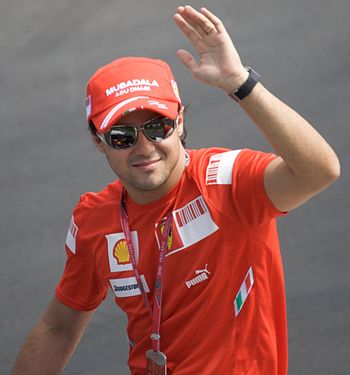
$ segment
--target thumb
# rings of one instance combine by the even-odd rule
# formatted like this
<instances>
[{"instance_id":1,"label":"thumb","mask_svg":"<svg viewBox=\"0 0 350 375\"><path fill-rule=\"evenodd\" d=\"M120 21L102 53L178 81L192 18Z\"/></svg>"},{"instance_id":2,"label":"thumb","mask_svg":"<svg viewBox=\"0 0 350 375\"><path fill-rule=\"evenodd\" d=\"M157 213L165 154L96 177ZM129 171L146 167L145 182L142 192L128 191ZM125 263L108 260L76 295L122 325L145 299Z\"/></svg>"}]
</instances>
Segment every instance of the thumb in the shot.
<instances>
[{"instance_id":1,"label":"thumb","mask_svg":"<svg viewBox=\"0 0 350 375\"><path fill-rule=\"evenodd\" d=\"M197 66L196 62L193 56L188 52L185 50L181 49L176 52L177 55L185 66L194 74L195 70L196 70Z\"/></svg>"}]
</instances>

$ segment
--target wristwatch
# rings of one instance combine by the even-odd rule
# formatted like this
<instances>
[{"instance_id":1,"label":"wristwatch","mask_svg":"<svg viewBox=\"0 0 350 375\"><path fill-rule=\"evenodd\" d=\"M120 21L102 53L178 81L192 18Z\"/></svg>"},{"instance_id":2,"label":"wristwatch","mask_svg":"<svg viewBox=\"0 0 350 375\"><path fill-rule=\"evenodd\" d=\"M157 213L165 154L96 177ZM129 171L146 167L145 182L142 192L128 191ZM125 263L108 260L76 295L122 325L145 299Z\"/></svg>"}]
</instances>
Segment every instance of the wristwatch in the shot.
<instances>
[{"instance_id":1,"label":"wristwatch","mask_svg":"<svg viewBox=\"0 0 350 375\"><path fill-rule=\"evenodd\" d=\"M242 101L246 96L248 96L257 83L260 81L260 77L258 73L255 72L252 68L248 66L244 68L248 71L249 75L246 81L238 88L232 92L228 94L231 98L238 102Z\"/></svg>"}]
</instances>

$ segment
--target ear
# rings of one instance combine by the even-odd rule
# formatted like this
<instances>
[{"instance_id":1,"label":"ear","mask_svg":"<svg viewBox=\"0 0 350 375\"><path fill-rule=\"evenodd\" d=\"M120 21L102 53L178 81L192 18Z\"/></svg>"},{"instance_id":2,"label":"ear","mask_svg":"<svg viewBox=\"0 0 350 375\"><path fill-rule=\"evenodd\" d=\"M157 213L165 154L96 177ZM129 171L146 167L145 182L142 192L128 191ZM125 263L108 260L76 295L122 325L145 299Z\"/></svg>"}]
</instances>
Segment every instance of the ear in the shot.
<instances>
[{"instance_id":1,"label":"ear","mask_svg":"<svg viewBox=\"0 0 350 375\"><path fill-rule=\"evenodd\" d=\"M181 137L181 136L184 132L184 108L183 105L180 109L177 122L177 128L178 136Z\"/></svg>"},{"instance_id":2,"label":"ear","mask_svg":"<svg viewBox=\"0 0 350 375\"><path fill-rule=\"evenodd\" d=\"M95 145L99 152L103 153L104 155L105 151L104 146L105 146L99 137L95 134L94 134L90 131L89 130L92 141Z\"/></svg>"}]
</instances>

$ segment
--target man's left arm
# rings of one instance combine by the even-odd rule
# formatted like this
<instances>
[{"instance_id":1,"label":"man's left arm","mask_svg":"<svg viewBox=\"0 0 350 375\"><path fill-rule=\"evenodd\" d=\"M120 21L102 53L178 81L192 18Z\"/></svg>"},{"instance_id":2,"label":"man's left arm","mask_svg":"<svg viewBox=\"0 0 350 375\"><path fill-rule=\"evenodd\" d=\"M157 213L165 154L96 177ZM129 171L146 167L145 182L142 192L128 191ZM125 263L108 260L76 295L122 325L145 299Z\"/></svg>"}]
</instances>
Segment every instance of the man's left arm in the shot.
<instances>
[{"instance_id":1,"label":"man's left arm","mask_svg":"<svg viewBox=\"0 0 350 375\"><path fill-rule=\"evenodd\" d=\"M289 211L299 206L325 188L340 176L340 166L337 156L329 145L316 130L302 117L268 91L262 84L258 83L249 94L240 102L241 106L261 130L279 157L271 162L265 170L264 181L267 194L276 208L281 211ZM242 63L239 55L221 20L205 8L201 8L199 12L190 6L178 7L177 13L174 17L176 24L192 44L199 56L198 63L190 53L181 49L177 53L182 62L189 68L195 78L205 83L222 89L228 93L234 92L247 80L248 74Z\"/></svg>"},{"instance_id":2,"label":"man's left arm","mask_svg":"<svg viewBox=\"0 0 350 375\"><path fill-rule=\"evenodd\" d=\"M320 134L300 115L269 92L263 85L257 84L249 95L240 102L241 106L261 130L279 157L271 162L265 170L264 181L266 191L274 206L281 211L289 211L299 206L324 189L340 176L340 166L336 154Z\"/></svg>"}]
</instances>

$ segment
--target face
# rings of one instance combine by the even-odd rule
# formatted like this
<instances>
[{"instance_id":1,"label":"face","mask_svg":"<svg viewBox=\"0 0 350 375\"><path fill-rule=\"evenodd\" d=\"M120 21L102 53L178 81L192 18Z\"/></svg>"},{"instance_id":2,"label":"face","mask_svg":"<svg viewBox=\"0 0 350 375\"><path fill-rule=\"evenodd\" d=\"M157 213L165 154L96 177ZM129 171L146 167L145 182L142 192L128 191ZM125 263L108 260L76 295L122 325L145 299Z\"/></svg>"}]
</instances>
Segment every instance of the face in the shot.
<instances>
[{"instance_id":1,"label":"face","mask_svg":"<svg viewBox=\"0 0 350 375\"><path fill-rule=\"evenodd\" d=\"M157 143L152 142L146 138L142 131L138 132L137 144L127 149L116 150L102 142L98 137L93 136L93 140L99 150L104 153L111 168L117 175L130 196L138 203L146 203L159 199L165 194L175 185L182 175L185 165L185 154L184 149L181 144L180 137L183 132L183 112L181 111L179 115L177 127L171 136ZM116 124L127 124L139 127L149 120L159 115L153 111L145 110L139 110L130 113L119 120Z\"/></svg>"}]
</instances>

